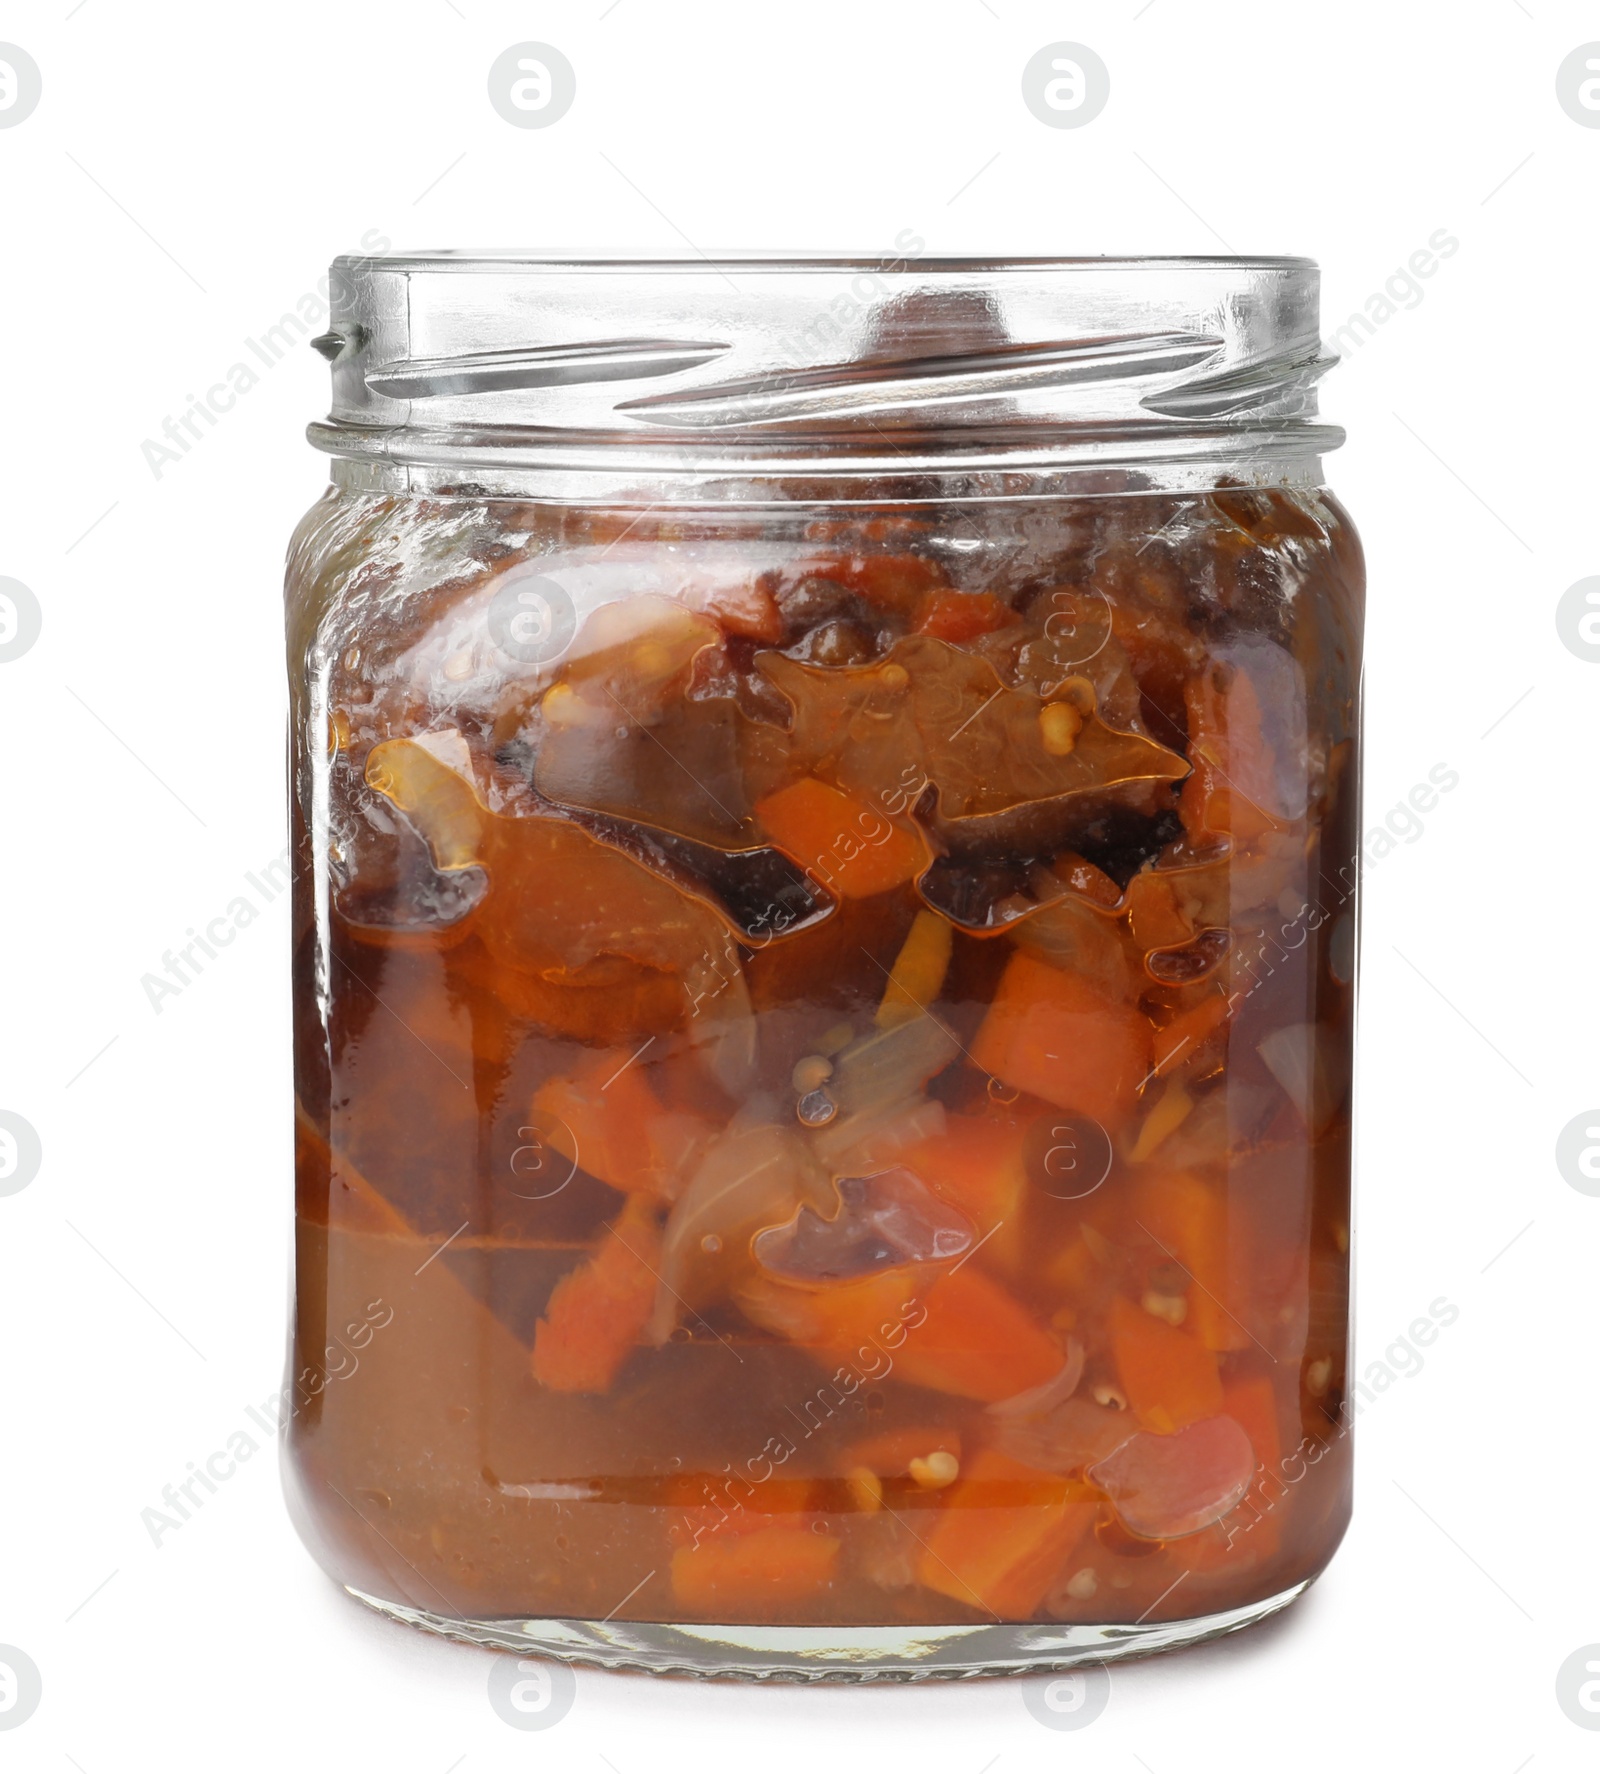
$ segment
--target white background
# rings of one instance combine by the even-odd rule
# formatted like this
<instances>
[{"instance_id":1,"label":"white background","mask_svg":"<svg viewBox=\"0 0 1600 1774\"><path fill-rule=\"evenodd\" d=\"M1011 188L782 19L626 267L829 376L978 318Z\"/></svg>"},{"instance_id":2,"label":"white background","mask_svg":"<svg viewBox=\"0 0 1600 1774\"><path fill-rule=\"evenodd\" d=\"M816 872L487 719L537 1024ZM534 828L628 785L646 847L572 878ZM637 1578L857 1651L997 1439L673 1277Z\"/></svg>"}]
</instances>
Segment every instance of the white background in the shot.
<instances>
[{"instance_id":1,"label":"white background","mask_svg":"<svg viewBox=\"0 0 1600 1774\"><path fill-rule=\"evenodd\" d=\"M44 70L39 110L0 137L1 571L30 585L45 613L39 644L0 671L5 937L0 949L0 1103L38 1128L45 1158L34 1183L0 1202L0 1637L39 1664L44 1703L0 1748L16 1770L332 1766L421 1771L876 1764L936 1774L1061 1764L1101 1770L1340 1769L1424 1753L1491 1774L1592 1767L1597 1742L1557 1707L1557 1667L1600 1634L1596 1533L1595 1252L1600 1203L1564 1182L1553 1157L1559 1130L1600 1099L1593 1018L1599 670L1560 644L1556 600L1600 563L1595 523L1595 217L1600 138L1557 105L1557 65L1600 32L1600 9L1546 0L1038 4L1031 0L499 4L497 0L276 0L269 5L0 4L0 31ZM1443 762L1461 782L1369 876L1364 949L1358 1373L1444 1295L1460 1318L1360 1420L1356 1525L1328 1574L1287 1617L1221 1646L1116 1669L1105 1715L1072 1737L1037 1724L1015 1682L872 1690L710 1687L580 1671L571 1715L541 1736L515 1732L487 1704L487 1658L371 1619L324 1580L287 1526L270 1453L241 1468L191 1522L153 1548L140 1512L230 1438L281 1380L291 1204L286 915L281 900L158 1016L139 981L283 845L280 571L286 537L325 473L301 431L326 405L326 367L307 349L285 359L177 465L154 477L140 448L372 228L399 246L879 250L910 228L936 253L1303 252L1322 261L1329 333L1442 228L1460 247L1327 381L1324 408L1351 436L1329 467L1370 552L1367 828ZM488 64L522 39L554 42L577 68L578 101L551 129L512 129L486 102ZM1047 129L1021 103L1022 65L1059 39L1089 43L1111 69L1110 104L1084 129Z\"/></svg>"}]
</instances>

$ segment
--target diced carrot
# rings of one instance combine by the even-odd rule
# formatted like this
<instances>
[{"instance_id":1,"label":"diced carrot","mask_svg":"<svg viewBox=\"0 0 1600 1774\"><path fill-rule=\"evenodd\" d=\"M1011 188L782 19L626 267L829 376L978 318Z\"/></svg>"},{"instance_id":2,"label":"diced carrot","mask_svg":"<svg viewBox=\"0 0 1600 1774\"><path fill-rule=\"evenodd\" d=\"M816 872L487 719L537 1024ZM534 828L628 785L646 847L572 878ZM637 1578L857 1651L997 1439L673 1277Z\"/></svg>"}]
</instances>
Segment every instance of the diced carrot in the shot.
<instances>
[{"instance_id":1,"label":"diced carrot","mask_svg":"<svg viewBox=\"0 0 1600 1774\"><path fill-rule=\"evenodd\" d=\"M889 1270L852 1281L810 1285L787 1283L765 1274L747 1283L739 1292L741 1306L754 1321L808 1350L827 1367L867 1360L892 1364L892 1371L907 1382L961 1397L994 1403L1043 1384L1059 1372L1066 1358L1061 1345L1003 1289L968 1263L925 1284L914 1269Z\"/></svg>"},{"instance_id":2,"label":"diced carrot","mask_svg":"<svg viewBox=\"0 0 1600 1774\"><path fill-rule=\"evenodd\" d=\"M772 844L845 899L866 898L889 890L921 874L929 862L924 844L909 827L888 818L863 797L840 790L808 776L763 799L754 810Z\"/></svg>"},{"instance_id":3,"label":"diced carrot","mask_svg":"<svg viewBox=\"0 0 1600 1774\"><path fill-rule=\"evenodd\" d=\"M697 1615L732 1609L759 1608L815 1596L827 1590L834 1580L842 1543L837 1537L813 1532L807 1524L768 1526L739 1535L712 1535L695 1544L676 1548L670 1564L674 1597Z\"/></svg>"},{"instance_id":4,"label":"diced carrot","mask_svg":"<svg viewBox=\"0 0 1600 1774\"><path fill-rule=\"evenodd\" d=\"M1223 992L1210 990L1197 1003L1182 1011L1154 1036L1155 1069L1157 1076L1163 1077L1182 1066L1226 1020L1229 1001Z\"/></svg>"},{"instance_id":5,"label":"diced carrot","mask_svg":"<svg viewBox=\"0 0 1600 1774\"><path fill-rule=\"evenodd\" d=\"M897 1161L973 1220L981 1234L999 1225L1002 1229L991 1242L1003 1242L1010 1227L1020 1227L1020 1208L1026 1182L1023 1154L1025 1130L1020 1124L985 1117L949 1113L943 1133L905 1149Z\"/></svg>"},{"instance_id":6,"label":"diced carrot","mask_svg":"<svg viewBox=\"0 0 1600 1774\"><path fill-rule=\"evenodd\" d=\"M660 1235L648 1205L639 1197L631 1197L592 1259L559 1280L537 1325L531 1359L533 1377L548 1390L573 1393L607 1392L626 1358L640 1342L655 1299Z\"/></svg>"},{"instance_id":7,"label":"diced carrot","mask_svg":"<svg viewBox=\"0 0 1600 1774\"><path fill-rule=\"evenodd\" d=\"M1164 1322L1119 1295L1111 1304L1110 1327L1113 1355L1119 1380L1140 1425L1160 1433L1171 1433L1189 1423L1222 1411L1223 1395L1214 1357L1195 1336Z\"/></svg>"},{"instance_id":8,"label":"diced carrot","mask_svg":"<svg viewBox=\"0 0 1600 1774\"><path fill-rule=\"evenodd\" d=\"M764 1270L751 1273L734 1289L739 1307L752 1322L804 1350L829 1371L844 1363L884 1375L908 1333L905 1324L921 1317L915 1270L895 1267L855 1279L809 1285L780 1279Z\"/></svg>"},{"instance_id":9,"label":"diced carrot","mask_svg":"<svg viewBox=\"0 0 1600 1774\"><path fill-rule=\"evenodd\" d=\"M968 1263L939 1278L920 1299L926 1318L908 1320L905 1340L893 1353L897 1371L912 1383L964 1397L995 1403L1043 1384L1059 1373L1065 1358L1060 1344L998 1284Z\"/></svg>"},{"instance_id":10,"label":"diced carrot","mask_svg":"<svg viewBox=\"0 0 1600 1774\"><path fill-rule=\"evenodd\" d=\"M709 1125L691 1114L663 1109L643 1069L626 1050L609 1050L587 1057L572 1077L549 1079L536 1093L532 1104L542 1137L567 1159L615 1189L649 1195L668 1195L699 1141L709 1132Z\"/></svg>"},{"instance_id":11,"label":"diced carrot","mask_svg":"<svg viewBox=\"0 0 1600 1774\"><path fill-rule=\"evenodd\" d=\"M701 1543L711 1534L736 1538L771 1528L808 1528L819 1504L819 1486L811 1479L786 1479L769 1473L757 1483L735 1475L713 1471L678 1474L666 1487L671 1519L668 1524L668 1539L674 1546Z\"/></svg>"},{"instance_id":12,"label":"diced carrot","mask_svg":"<svg viewBox=\"0 0 1600 1774\"><path fill-rule=\"evenodd\" d=\"M1250 1341L1230 1298L1230 1241L1226 1202L1216 1187L1185 1171L1166 1171L1142 1177L1138 1184L1136 1213L1140 1224L1193 1278L1188 1291L1189 1321L1203 1346L1213 1352L1244 1349Z\"/></svg>"},{"instance_id":13,"label":"diced carrot","mask_svg":"<svg viewBox=\"0 0 1600 1774\"><path fill-rule=\"evenodd\" d=\"M1059 1292L1069 1298L1087 1293L1103 1270L1103 1266L1085 1239L1079 1235L1050 1261L1046 1274L1049 1281Z\"/></svg>"},{"instance_id":14,"label":"diced carrot","mask_svg":"<svg viewBox=\"0 0 1600 1774\"><path fill-rule=\"evenodd\" d=\"M1015 619L1014 611L989 592L964 592L946 588L936 588L924 593L917 606L914 631L954 644L960 644L1004 626Z\"/></svg>"},{"instance_id":15,"label":"diced carrot","mask_svg":"<svg viewBox=\"0 0 1600 1774\"><path fill-rule=\"evenodd\" d=\"M1071 1112L1088 1115L1113 1132L1127 1120L1150 1062L1150 1026L1135 1008L1111 999L1081 977L1019 952L1010 960L970 1051L975 1064L1012 1086Z\"/></svg>"},{"instance_id":16,"label":"diced carrot","mask_svg":"<svg viewBox=\"0 0 1600 1774\"><path fill-rule=\"evenodd\" d=\"M1283 1494L1279 1416L1276 1394L1270 1380L1265 1375L1235 1379L1224 1387L1224 1410L1249 1434L1260 1470L1240 1510L1241 1521L1249 1523L1247 1538L1254 1553L1263 1559L1278 1551L1284 1517L1277 1507Z\"/></svg>"},{"instance_id":17,"label":"diced carrot","mask_svg":"<svg viewBox=\"0 0 1600 1774\"><path fill-rule=\"evenodd\" d=\"M656 1166L648 1130L661 1108L639 1067L629 1065L630 1054L620 1050L608 1050L585 1058L574 1076L548 1079L534 1095L534 1110L552 1121L550 1141L592 1175L616 1188L628 1190L649 1186Z\"/></svg>"},{"instance_id":18,"label":"diced carrot","mask_svg":"<svg viewBox=\"0 0 1600 1774\"><path fill-rule=\"evenodd\" d=\"M1263 1375L1232 1380L1224 1386L1224 1411L1245 1429L1255 1450L1258 1464L1270 1470L1276 1469L1281 1456L1281 1446L1277 1400L1270 1380Z\"/></svg>"},{"instance_id":19,"label":"diced carrot","mask_svg":"<svg viewBox=\"0 0 1600 1774\"><path fill-rule=\"evenodd\" d=\"M1098 1505L1080 1484L1032 1468L989 1448L967 1462L958 1481L945 1493L916 1569L920 1583L960 1603L1007 1621L1033 1616L1058 1573L1095 1518Z\"/></svg>"}]
</instances>

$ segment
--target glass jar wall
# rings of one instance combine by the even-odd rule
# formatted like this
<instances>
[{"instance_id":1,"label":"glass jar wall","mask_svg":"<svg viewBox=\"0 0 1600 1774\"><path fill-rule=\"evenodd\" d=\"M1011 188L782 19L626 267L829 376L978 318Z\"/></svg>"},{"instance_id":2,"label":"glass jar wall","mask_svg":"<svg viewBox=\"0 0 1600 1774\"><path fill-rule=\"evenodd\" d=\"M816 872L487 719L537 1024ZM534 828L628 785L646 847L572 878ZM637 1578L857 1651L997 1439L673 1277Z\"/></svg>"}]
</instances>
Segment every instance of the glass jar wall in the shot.
<instances>
[{"instance_id":1,"label":"glass jar wall","mask_svg":"<svg viewBox=\"0 0 1600 1774\"><path fill-rule=\"evenodd\" d=\"M726 267L737 301L704 269L432 257L345 269L352 304L323 345L334 361L336 483L296 533L288 575L295 785L298 1248L290 1491L302 1533L337 1581L388 1612L466 1638L641 1668L861 1676L1045 1667L1183 1642L1253 1620L1295 1596L1330 1558L1349 1513L1344 1427L1361 563L1354 532L1316 473L1314 272L1301 261ZM795 312L844 314L851 336L820 334L797 364Z\"/></svg>"}]
</instances>

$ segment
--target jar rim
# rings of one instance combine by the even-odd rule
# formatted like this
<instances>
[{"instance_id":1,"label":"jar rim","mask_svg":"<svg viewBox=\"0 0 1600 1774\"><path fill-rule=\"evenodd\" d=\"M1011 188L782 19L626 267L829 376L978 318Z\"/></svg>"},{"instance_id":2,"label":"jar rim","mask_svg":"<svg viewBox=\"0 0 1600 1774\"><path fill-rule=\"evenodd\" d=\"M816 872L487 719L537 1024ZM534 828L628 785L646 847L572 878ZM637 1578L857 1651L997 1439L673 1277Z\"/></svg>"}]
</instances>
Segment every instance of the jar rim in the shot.
<instances>
[{"instance_id":1,"label":"jar rim","mask_svg":"<svg viewBox=\"0 0 1600 1774\"><path fill-rule=\"evenodd\" d=\"M885 270L885 253L812 253L750 248L727 248L703 253L659 256L492 247L386 250L381 262L391 270L504 271L512 266L544 271L701 273L721 269L830 272L844 270ZM1318 270L1318 261L1308 256L1271 254L1175 255L1143 254L1071 255L977 255L918 255L914 262L925 271L972 272L1059 268L1125 271L1142 267L1161 268ZM343 254L333 261L335 267L355 267L373 262L371 254Z\"/></svg>"}]
</instances>

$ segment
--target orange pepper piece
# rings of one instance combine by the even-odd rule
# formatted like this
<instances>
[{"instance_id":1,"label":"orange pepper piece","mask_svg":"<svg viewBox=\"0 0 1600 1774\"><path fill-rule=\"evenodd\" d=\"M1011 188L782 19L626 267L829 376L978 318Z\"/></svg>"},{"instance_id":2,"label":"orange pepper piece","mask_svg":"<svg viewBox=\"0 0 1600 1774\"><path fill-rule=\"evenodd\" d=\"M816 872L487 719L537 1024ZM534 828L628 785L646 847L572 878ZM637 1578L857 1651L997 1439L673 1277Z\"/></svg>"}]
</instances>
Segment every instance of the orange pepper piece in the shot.
<instances>
[{"instance_id":1,"label":"orange pepper piece","mask_svg":"<svg viewBox=\"0 0 1600 1774\"><path fill-rule=\"evenodd\" d=\"M960 1603L1006 1619L1026 1619L1035 1613L1056 1576L1093 1522L1098 1505L1083 1486L1027 1466L994 1449L984 1450L964 1466L961 1478L944 1494L933 1530L923 1536L925 1545L916 1570L920 1583Z\"/></svg>"},{"instance_id":2,"label":"orange pepper piece","mask_svg":"<svg viewBox=\"0 0 1600 1774\"><path fill-rule=\"evenodd\" d=\"M837 1537L815 1533L804 1522L793 1525L759 1527L752 1532L709 1536L696 1545L680 1546L672 1554L671 1575L674 1597L697 1616L737 1609L759 1610L777 1603L811 1598L828 1589L834 1581L842 1543Z\"/></svg>"},{"instance_id":3,"label":"orange pepper piece","mask_svg":"<svg viewBox=\"0 0 1600 1774\"><path fill-rule=\"evenodd\" d=\"M1159 1433L1171 1433L1198 1419L1222 1412L1223 1394L1213 1354L1196 1338L1168 1324L1120 1296L1112 1301L1109 1330L1118 1378L1139 1425Z\"/></svg>"},{"instance_id":4,"label":"orange pepper piece","mask_svg":"<svg viewBox=\"0 0 1600 1774\"><path fill-rule=\"evenodd\" d=\"M754 810L772 844L845 899L863 898L885 892L921 874L929 864L925 846L912 830L887 818L866 797L842 791L813 777L804 777L760 801Z\"/></svg>"},{"instance_id":5,"label":"orange pepper piece","mask_svg":"<svg viewBox=\"0 0 1600 1774\"><path fill-rule=\"evenodd\" d=\"M548 1390L570 1393L603 1393L609 1389L626 1358L640 1342L655 1299L660 1234L647 1204L632 1196L590 1260L559 1280L537 1325L531 1359L532 1376Z\"/></svg>"},{"instance_id":6,"label":"orange pepper piece","mask_svg":"<svg viewBox=\"0 0 1600 1774\"><path fill-rule=\"evenodd\" d=\"M1150 1063L1151 1030L1135 1008L1112 999L1086 980L1020 952L1009 963L970 1051L974 1063L1009 1085L1073 1113L1091 1116L1111 1132L1127 1122Z\"/></svg>"}]
</instances>

